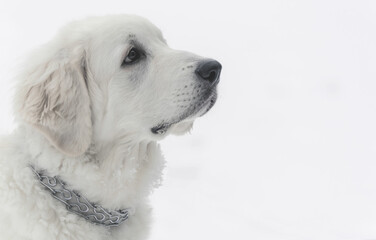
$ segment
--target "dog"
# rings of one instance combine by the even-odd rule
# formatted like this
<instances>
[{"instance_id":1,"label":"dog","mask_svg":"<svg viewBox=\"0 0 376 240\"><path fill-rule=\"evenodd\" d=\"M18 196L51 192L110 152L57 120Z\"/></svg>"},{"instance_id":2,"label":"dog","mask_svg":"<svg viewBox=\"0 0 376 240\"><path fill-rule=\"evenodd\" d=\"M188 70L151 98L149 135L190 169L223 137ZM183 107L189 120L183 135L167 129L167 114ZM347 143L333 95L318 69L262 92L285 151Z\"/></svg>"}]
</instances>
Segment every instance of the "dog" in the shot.
<instances>
[{"instance_id":1,"label":"dog","mask_svg":"<svg viewBox=\"0 0 376 240\"><path fill-rule=\"evenodd\" d=\"M151 209L147 198L153 190L161 184L162 171L165 164L158 142L170 134L181 135L189 131L195 119L207 113L217 100L217 87L222 66L218 61L190 53L169 48L160 30L144 18L130 15L115 15L101 17L92 17L71 23L62 28L52 40L34 51L25 62L17 78L14 101L14 110L17 127L11 135L3 137L0 142L0 240L33 240L135 240L148 238L151 220Z\"/></svg>"}]
</instances>

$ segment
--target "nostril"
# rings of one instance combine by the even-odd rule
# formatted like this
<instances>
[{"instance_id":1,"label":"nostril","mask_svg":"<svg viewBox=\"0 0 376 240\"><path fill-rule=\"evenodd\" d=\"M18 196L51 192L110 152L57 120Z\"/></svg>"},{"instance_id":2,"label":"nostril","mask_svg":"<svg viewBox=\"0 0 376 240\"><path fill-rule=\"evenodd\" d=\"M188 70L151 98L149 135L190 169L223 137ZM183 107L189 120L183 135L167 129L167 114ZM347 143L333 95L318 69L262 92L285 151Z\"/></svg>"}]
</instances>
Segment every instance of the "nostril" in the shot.
<instances>
[{"instance_id":1,"label":"nostril","mask_svg":"<svg viewBox=\"0 0 376 240\"><path fill-rule=\"evenodd\" d=\"M198 75L199 79L207 81L211 83L211 84L218 83L219 78L221 69L222 67L220 63L214 60L210 60L212 61L206 61L202 63L197 67L196 71L196 75Z\"/></svg>"},{"instance_id":2,"label":"nostril","mask_svg":"<svg viewBox=\"0 0 376 240\"><path fill-rule=\"evenodd\" d=\"M215 80L217 77L217 72L213 70L213 71L210 72L210 74L207 79L208 80L211 82L215 81Z\"/></svg>"}]
</instances>

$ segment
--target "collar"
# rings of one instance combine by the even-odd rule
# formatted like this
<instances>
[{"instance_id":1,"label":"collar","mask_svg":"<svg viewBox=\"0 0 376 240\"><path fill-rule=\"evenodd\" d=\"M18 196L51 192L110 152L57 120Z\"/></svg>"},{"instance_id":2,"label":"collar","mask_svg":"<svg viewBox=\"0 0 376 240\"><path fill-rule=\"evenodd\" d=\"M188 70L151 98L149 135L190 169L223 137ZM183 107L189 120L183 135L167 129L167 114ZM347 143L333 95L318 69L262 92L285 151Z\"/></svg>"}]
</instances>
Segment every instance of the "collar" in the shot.
<instances>
[{"instance_id":1,"label":"collar","mask_svg":"<svg viewBox=\"0 0 376 240\"><path fill-rule=\"evenodd\" d=\"M34 166L30 165L30 167L35 174L41 185L45 187L46 191L50 192L53 197L65 205L67 210L83 218L89 222L98 225L113 227L114 226L118 226L122 223L127 220L131 209L114 210L112 211L108 210L97 204L89 202L86 198L74 190L69 189L68 185L63 182L58 176L51 177L47 175L44 170L37 170Z\"/></svg>"}]
</instances>

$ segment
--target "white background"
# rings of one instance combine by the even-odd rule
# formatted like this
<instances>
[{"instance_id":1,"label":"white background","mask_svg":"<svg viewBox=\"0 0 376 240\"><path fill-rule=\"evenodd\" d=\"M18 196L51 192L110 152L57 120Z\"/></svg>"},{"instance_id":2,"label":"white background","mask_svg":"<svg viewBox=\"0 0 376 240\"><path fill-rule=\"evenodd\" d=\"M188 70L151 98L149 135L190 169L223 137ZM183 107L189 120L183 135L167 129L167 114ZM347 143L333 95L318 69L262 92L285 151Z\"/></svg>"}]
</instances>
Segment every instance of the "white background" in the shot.
<instances>
[{"instance_id":1,"label":"white background","mask_svg":"<svg viewBox=\"0 0 376 240\"><path fill-rule=\"evenodd\" d=\"M171 47L190 51L219 60L223 65L218 102L209 114L197 121L191 134L183 137L170 137L161 143L167 160L164 185L153 194L155 224L150 238L157 240L226 239L285 240L289 239L310 240L340 240L376 239L376 1L209 1L127 1L99 0L75 1L10 1L0 0L0 107L1 113L0 132L7 133L13 129L10 104L12 80L20 62L28 51L49 40L59 27L72 20L94 15L117 13L130 13L145 16L161 28Z\"/></svg>"}]
</instances>

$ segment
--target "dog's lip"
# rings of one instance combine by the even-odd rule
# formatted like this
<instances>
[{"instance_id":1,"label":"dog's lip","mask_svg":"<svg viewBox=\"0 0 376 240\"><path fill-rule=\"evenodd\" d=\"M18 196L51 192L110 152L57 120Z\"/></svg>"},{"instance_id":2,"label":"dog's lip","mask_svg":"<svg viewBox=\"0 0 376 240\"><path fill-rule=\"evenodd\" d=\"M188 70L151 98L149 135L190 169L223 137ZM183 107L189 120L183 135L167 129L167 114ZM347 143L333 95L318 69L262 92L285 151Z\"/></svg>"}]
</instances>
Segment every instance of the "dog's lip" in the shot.
<instances>
[{"instance_id":1,"label":"dog's lip","mask_svg":"<svg viewBox=\"0 0 376 240\"><path fill-rule=\"evenodd\" d=\"M205 100L201 103L202 107L201 108L190 111L183 114L175 120L167 121L161 123L152 128L151 127L151 132L155 134L162 134L166 133L169 128L173 125L183 121L193 119L197 117L200 117L206 114L214 105L217 99L217 95L215 91L213 91L206 100Z\"/></svg>"},{"instance_id":2,"label":"dog's lip","mask_svg":"<svg viewBox=\"0 0 376 240\"><path fill-rule=\"evenodd\" d=\"M201 108L204 109L205 109L203 113L199 114L199 118L200 117L204 115L215 105L217 98L217 94L213 94L208 100L207 102L209 102L206 104L210 104L205 108Z\"/></svg>"},{"instance_id":3,"label":"dog's lip","mask_svg":"<svg viewBox=\"0 0 376 240\"><path fill-rule=\"evenodd\" d=\"M160 124L152 128L151 127L151 132L155 134L164 134L173 123L170 124L169 122L169 124L165 123L161 123L163 124Z\"/></svg>"}]
</instances>

